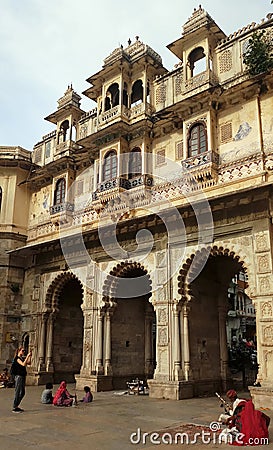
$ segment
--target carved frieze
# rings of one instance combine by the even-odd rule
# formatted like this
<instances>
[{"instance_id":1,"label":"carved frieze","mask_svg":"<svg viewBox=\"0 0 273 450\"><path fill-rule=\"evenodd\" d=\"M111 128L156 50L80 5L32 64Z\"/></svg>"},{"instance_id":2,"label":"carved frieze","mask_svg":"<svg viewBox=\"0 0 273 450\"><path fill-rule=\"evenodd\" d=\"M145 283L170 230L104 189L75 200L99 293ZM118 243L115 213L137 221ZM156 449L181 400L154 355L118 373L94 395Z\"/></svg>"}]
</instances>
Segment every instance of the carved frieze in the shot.
<instances>
[{"instance_id":1,"label":"carved frieze","mask_svg":"<svg viewBox=\"0 0 273 450\"><path fill-rule=\"evenodd\" d=\"M263 329L263 345L269 346L273 346L273 325L268 325L270 326L265 326Z\"/></svg>"},{"instance_id":2,"label":"carved frieze","mask_svg":"<svg viewBox=\"0 0 273 450\"><path fill-rule=\"evenodd\" d=\"M261 305L261 317L264 318L268 318L272 317L272 302L263 302Z\"/></svg>"},{"instance_id":3,"label":"carved frieze","mask_svg":"<svg viewBox=\"0 0 273 450\"><path fill-rule=\"evenodd\" d=\"M270 245L268 232L261 231L263 232L255 233L254 236L254 247L256 252L263 252L269 250L270 250Z\"/></svg>"},{"instance_id":4,"label":"carved frieze","mask_svg":"<svg viewBox=\"0 0 273 450\"><path fill-rule=\"evenodd\" d=\"M92 315L93 317L92 313L89 313L85 315L85 329L90 329L92 326Z\"/></svg>"},{"instance_id":5,"label":"carved frieze","mask_svg":"<svg viewBox=\"0 0 273 450\"><path fill-rule=\"evenodd\" d=\"M162 307L158 309L158 313L157 317L158 325L166 325L168 321L168 318L167 311L166 307Z\"/></svg>"},{"instance_id":6,"label":"carved frieze","mask_svg":"<svg viewBox=\"0 0 273 450\"><path fill-rule=\"evenodd\" d=\"M271 268L270 257L269 253L265 253L267 254L259 255L257 256L258 268L258 272L261 273L271 272Z\"/></svg>"},{"instance_id":7,"label":"carved frieze","mask_svg":"<svg viewBox=\"0 0 273 450\"><path fill-rule=\"evenodd\" d=\"M272 292L272 285L270 276L261 276L258 278L259 284L260 294L268 294Z\"/></svg>"},{"instance_id":8,"label":"carved frieze","mask_svg":"<svg viewBox=\"0 0 273 450\"><path fill-rule=\"evenodd\" d=\"M167 346L168 344L168 331L167 326L159 326L158 329L158 345L161 346Z\"/></svg>"}]
</instances>

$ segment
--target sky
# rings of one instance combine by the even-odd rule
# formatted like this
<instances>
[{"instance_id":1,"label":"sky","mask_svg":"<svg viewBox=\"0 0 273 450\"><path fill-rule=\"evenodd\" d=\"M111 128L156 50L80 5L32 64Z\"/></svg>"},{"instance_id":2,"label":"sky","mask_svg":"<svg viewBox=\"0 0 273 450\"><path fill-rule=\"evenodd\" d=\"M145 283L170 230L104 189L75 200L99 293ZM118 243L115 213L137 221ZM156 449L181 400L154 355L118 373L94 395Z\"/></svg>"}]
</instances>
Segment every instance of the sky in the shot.
<instances>
[{"instance_id":1,"label":"sky","mask_svg":"<svg viewBox=\"0 0 273 450\"><path fill-rule=\"evenodd\" d=\"M153 48L162 57L164 66L170 71L179 60L165 47L181 36L183 25L199 5L201 1L183 0L139 0L135 2L124 0L0 0L0 146L20 146L29 150L46 134L54 130L54 126L43 118L57 109L57 101L71 83L78 94L88 88L87 78L101 69L105 58L116 48L122 44L126 48L129 37L133 42L138 34L141 41ZM224 32L228 35L252 22L258 22L273 10L270 0L231 0L225 1L203 0L202 5ZM87 111L95 106L93 102L83 96L81 107Z\"/></svg>"}]
</instances>

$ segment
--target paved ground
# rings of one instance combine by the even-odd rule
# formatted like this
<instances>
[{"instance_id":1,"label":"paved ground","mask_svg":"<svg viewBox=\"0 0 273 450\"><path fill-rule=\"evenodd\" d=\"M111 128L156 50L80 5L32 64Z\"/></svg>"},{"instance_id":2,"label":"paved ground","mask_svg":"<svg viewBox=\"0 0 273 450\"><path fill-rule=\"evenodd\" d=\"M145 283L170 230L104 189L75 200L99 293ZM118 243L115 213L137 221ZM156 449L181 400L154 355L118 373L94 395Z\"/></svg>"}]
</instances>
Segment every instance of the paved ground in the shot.
<instances>
[{"instance_id":1,"label":"paved ground","mask_svg":"<svg viewBox=\"0 0 273 450\"><path fill-rule=\"evenodd\" d=\"M175 427L179 425L192 423L206 425L217 419L220 410L217 398L206 398L177 401L151 399L147 396L124 395L120 396L112 392L94 394L94 402L86 405L81 404L74 408L60 408L49 405L41 405L40 398L42 387L27 387L27 394L21 405L26 411L20 414L15 414L11 412L14 389L0 389L0 450L42 449L87 450L129 450L134 448L150 450L159 448L163 449L189 447L180 443L171 445L151 443L151 433ZM210 443L209 448L231 449L229 445L214 443ZM273 411L265 411L271 418L270 433L273 441ZM131 443L130 437L132 433L136 433L139 428L141 432L141 439L137 434L133 435L134 442L141 441L138 443ZM198 444L193 447L204 450L207 446ZM69 388L71 394L75 393L71 384ZM149 433L149 437L142 436L145 432ZM273 449L271 442L266 448ZM154 441L162 442L155 436ZM77 393L80 398L82 393Z\"/></svg>"}]
</instances>

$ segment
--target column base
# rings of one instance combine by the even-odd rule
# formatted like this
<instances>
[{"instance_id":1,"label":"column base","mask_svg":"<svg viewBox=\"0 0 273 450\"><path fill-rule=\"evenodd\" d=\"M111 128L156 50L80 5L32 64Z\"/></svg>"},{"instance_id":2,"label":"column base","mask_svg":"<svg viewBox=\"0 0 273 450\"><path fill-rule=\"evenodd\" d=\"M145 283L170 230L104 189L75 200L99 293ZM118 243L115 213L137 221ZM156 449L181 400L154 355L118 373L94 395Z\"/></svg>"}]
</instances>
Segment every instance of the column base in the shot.
<instances>
[{"instance_id":1,"label":"column base","mask_svg":"<svg viewBox=\"0 0 273 450\"><path fill-rule=\"evenodd\" d=\"M54 385L54 375L52 371L51 373L46 371L40 372L31 372L29 369L26 380L26 385L38 386L39 385L44 385L49 382L52 382Z\"/></svg>"},{"instance_id":2,"label":"column base","mask_svg":"<svg viewBox=\"0 0 273 450\"><path fill-rule=\"evenodd\" d=\"M76 389L78 390L82 390L85 386L89 386L92 392L108 391L113 390L113 377L111 376L99 375L85 375L77 374L76 376L75 374L76 385Z\"/></svg>"},{"instance_id":3,"label":"column base","mask_svg":"<svg viewBox=\"0 0 273 450\"><path fill-rule=\"evenodd\" d=\"M273 385L270 387L261 387L249 386L249 389L255 408L268 408L273 409Z\"/></svg>"},{"instance_id":4,"label":"column base","mask_svg":"<svg viewBox=\"0 0 273 450\"><path fill-rule=\"evenodd\" d=\"M175 400L180 400L194 397L193 396L193 385L191 382L181 381L163 381L151 379L147 381L149 389L149 397L154 398L168 399Z\"/></svg>"}]
</instances>

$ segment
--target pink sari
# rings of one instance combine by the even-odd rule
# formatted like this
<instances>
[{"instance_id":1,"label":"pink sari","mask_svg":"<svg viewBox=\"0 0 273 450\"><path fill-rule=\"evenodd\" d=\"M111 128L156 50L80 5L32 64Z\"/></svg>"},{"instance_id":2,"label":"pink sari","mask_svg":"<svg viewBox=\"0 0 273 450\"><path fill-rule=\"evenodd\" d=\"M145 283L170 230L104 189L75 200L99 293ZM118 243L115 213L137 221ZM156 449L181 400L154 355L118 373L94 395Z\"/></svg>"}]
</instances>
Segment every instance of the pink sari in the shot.
<instances>
[{"instance_id":1,"label":"pink sari","mask_svg":"<svg viewBox=\"0 0 273 450\"><path fill-rule=\"evenodd\" d=\"M66 388L66 382L64 381L62 381L53 399L53 405L58 406L71 406L73 401L67 389Z\"/></svg>"}]
</instances>

